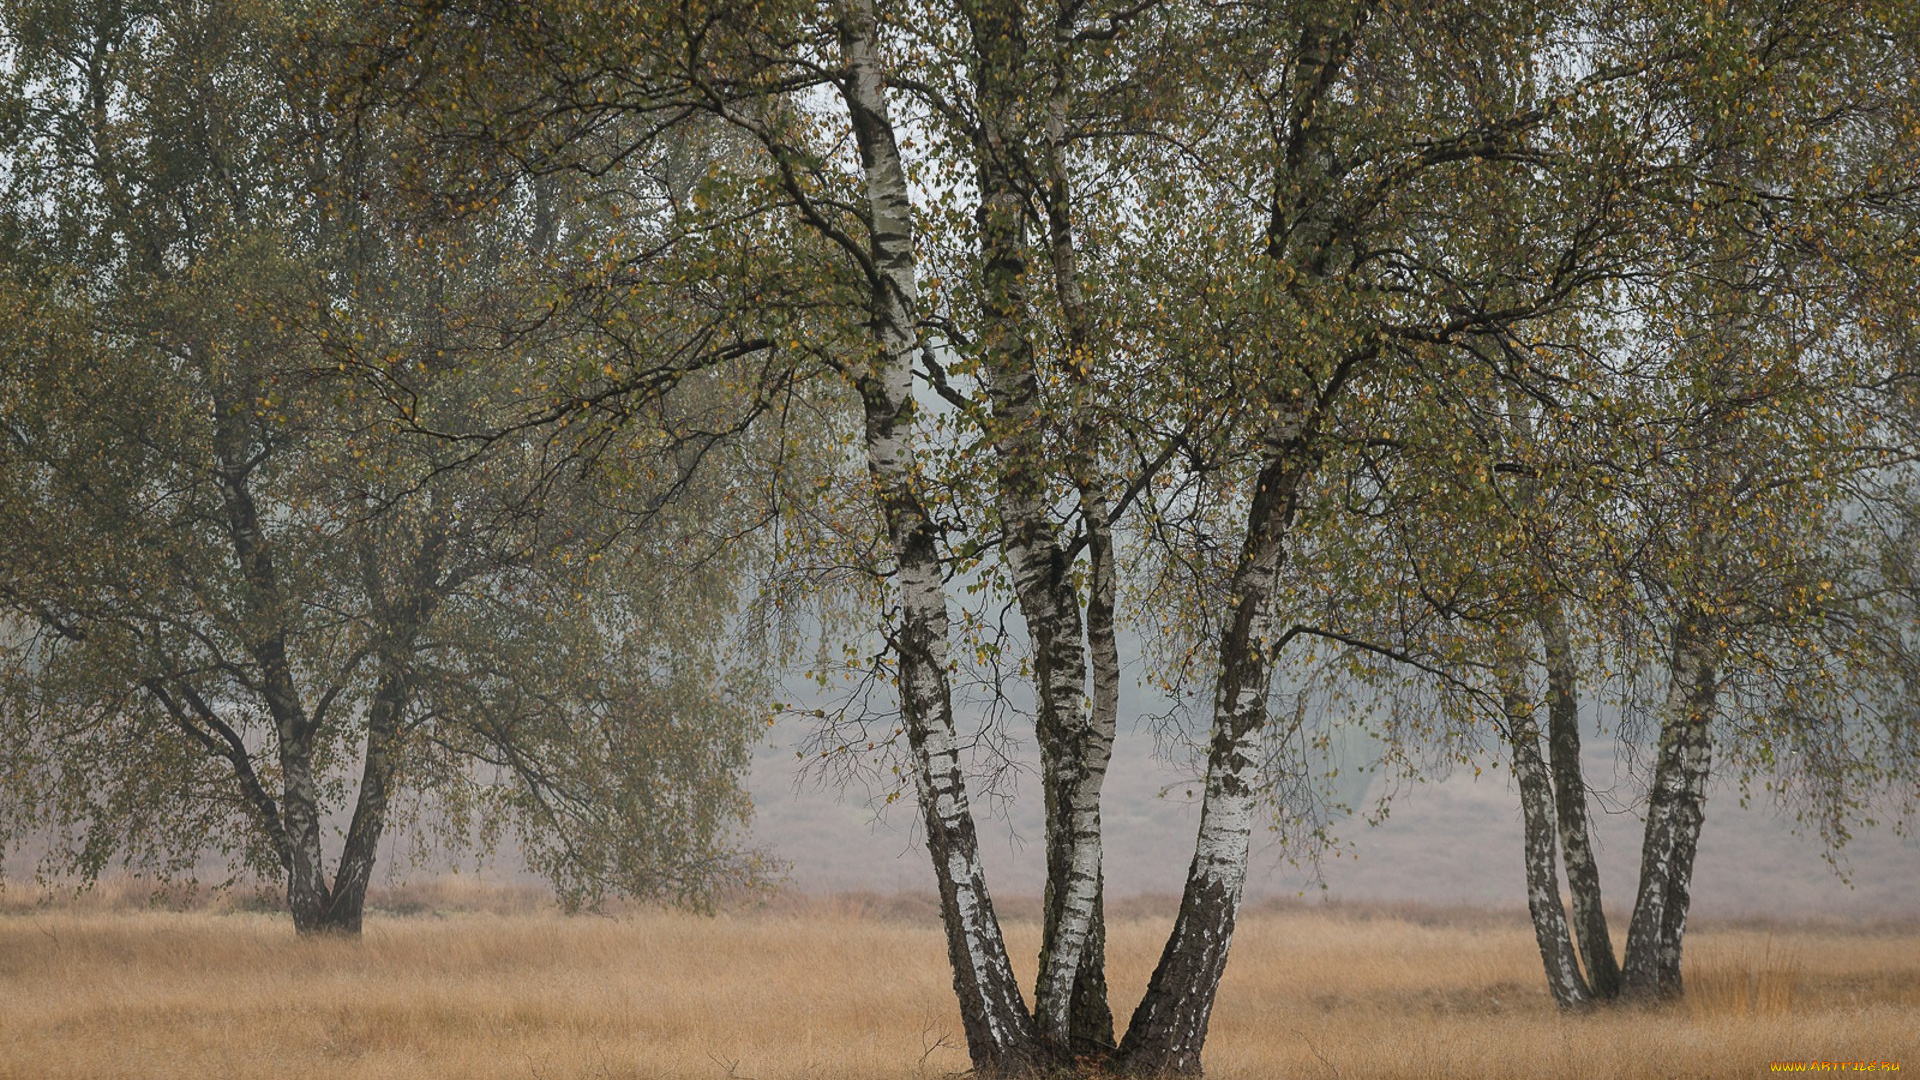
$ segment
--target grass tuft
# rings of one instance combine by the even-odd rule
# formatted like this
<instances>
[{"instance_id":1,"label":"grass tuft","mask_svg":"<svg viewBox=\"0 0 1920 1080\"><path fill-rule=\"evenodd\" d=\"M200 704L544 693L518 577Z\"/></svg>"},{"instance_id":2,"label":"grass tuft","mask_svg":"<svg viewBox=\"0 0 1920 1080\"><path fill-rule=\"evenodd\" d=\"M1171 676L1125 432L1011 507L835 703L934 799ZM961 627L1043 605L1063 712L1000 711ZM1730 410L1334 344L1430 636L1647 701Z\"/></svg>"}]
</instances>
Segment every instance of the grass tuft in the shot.
<instances>
[{"instance_id":1,"label":"grass tuft","mask_svg":"<svg viewBox=\"0 0 1920 1080\"><path fill-rule=\"evenodd\" d=\"M1726 1017L1782 1017L1791 1014L1796 991L1803 975L1803 965L1791 951L1783 951L1769 934L1759 955L1737 956L1716 956L1709 954L1684 973L1686 992L1684 1001L1696 1022Z\"/></svg>"}]
</instances>

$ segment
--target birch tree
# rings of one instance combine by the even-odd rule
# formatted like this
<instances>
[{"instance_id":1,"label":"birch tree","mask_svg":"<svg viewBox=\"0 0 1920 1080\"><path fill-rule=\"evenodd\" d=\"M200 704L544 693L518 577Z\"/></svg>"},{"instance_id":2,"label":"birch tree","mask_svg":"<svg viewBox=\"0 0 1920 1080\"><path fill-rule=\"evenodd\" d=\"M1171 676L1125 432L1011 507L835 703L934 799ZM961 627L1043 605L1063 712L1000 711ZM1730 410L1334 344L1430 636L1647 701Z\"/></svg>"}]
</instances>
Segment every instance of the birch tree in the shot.
<instances>
[{"instance_id":1,"label":"birch tree","mask_svg":"<svg viewBox=\"0 0 1920 1080\"><path fill-rule=\"evenodd\" d=\"M179 876L210 850L238 869L283 876L297 929L357 932L381 839L401 812L459 847L512 828L572 902L611 891L703 903L758 873L737 839L748 809L735 784L756 721L746 694L715 661L737 562L680 562L727 519L673 504L717 495L700 460L627 426L628 468L566 484L565 447L529 438L491 438L485 453L412 435L421 426L495 432L553 369L529 336L511 334L530 242L513 214L478 227L383 219L370 212L394 187L299 78L304 13L279 4L214 7L16 6L5 11L9 47L8 302L22 316L4 338L5 509L10 521L0 599L30 634L6 652L6 753L28 778L5 796L8 835L52 833L48 868L91 877L117 860ZM630 508L651 503L653 532L636 534ZM387 393L400 385L418 392L396 416ZM351 812L336 846L327 817Z\"/></svg>"},{"instance_id":2,"label":"birch tree","mask_svg":"<svg viewBox=\"0 0 1920 1080\"><path fill-rule=\"evenodd\" d=\"M1420 593L1427 611L1488 636L1478 643L1430 641L1421 651L1468 682L1481 666L1522 795L1528 892L1550 987L1561 1004L1678 994L1690 877L1715 747L1748 769L1778 760L1768 748L1798 723L1826 734L1864 781L1882 755L1900 756L1898 737L1861 754L1878 730L1898 730L1904 711L1871 693L1876 616L1854 560L1859 484L1904 459L1903 443L1878 426L1874 388L1899 382L1902 359L1877 332L1864 335L1858 272L1911 229L1904 170L1833 127L1807 122L1815 111L1847 112L1862 126L1907 124L1906 89L1846 92L1860 74L1909 68L1881 11L1862 9L1801 20L1796 12L1751 12L1720 24L1702 43L1730 64L1706 86L1679 87L1701 171L1664 219L1650 218L1642 255L1664 252L1625 294L1627 321L1605 311L1542 335L1484 335L1469 345L1515 377L1508 389L1471 392L1473 437L1419 482L1402 447L1392 503L1374 508L1396 538L1375 547L1407 553L1395 570L1346 587L1355 596ZM1569 632L1569 609L1600 638L1626 634L1613 666L1646 672L1655 720L1642 864L1622 977L1607 930L1585 820L1586 782L1579 769L1579 665ZM1529 671L1543 665L1551 767L1541 759ZM1581 966L1563 920L1552 837L1564 847ZM1472 482L1460 483L1459 461L1474 462ZM1387 641L1394 630L1353 631Z\"/></svg>"}]
</instances>

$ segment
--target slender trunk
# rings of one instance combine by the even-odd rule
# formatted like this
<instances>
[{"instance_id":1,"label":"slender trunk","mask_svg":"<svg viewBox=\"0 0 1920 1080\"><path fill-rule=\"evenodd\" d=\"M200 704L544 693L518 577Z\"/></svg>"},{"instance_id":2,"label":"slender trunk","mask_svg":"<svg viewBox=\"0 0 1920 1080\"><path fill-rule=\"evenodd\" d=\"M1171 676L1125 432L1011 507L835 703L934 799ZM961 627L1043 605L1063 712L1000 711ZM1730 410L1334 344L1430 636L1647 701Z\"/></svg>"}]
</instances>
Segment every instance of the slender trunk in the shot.
<instances>
[{"instance_id":1,"label":"slender trunk","mask_svg":"<svg viewBox=\"0 0 1920 1080\"><path fill-rule=\"evenodd\" d=\"M1037 695L1037 730L1046 807L1047 867L1042 944L1035 995L1035 1031L1057 1057L1072 1051L1076 992L1092 994L1094 983L1083 982L1081 975L1099 906L1101 874L1100 796L1112 743L1111 729L1102 732L1090 714L1086 697L1088 666L1077 589L1051 511L1048 455L1027 284L1027 193L1019 177L1029 154L1026 13L1021 0L983 0L967 7L973 39L975 98L979 119L975 148L981 254L982 365L993 406L993 435L1001 462L998 503L1017 600L1032 639Z\"/></svg>"},{"instance_id":2,"label":"slender trunk","mask_svg":"<svg viewBox=\"0 0 1920 1080\"><path fill-rule=\"evenodd\" d=\"M1548 743L1555 807L1572 905L1572 920L1589 988L1595 998L1605 1000L1618 996L1621 976L1602 903L1601 882L1591 840L1582 757L1576 663L1562 605L1555 599L1544 608L1537 621L1542 636L1547 677Z\"/></svg>"},{"instance_id":3,"label":"slender trunk","mask_svg":"<svg viewBox=\"0 0 1920 1080\"><path fill-rule=\"evenodd\" d=\"M1252 771L1266 708L1274 652L1278 647L1274 594L1303 480L1318 463L1314 432L1324 411L1342 392L1347 378L1377 350L1369 344L1344 355L1314 393L1302 398L1300 388L1278 401L1263 441L1260 467L1230 591L1234 609L1220 640L1218 681L1199 832L1176 924L1118 1050L1116 1065L1131 1074L1199 1073L1211 1008L1224 970L1245 878L1250 836L1257 802ZM1266 254L1289 267L1298 280L1321 273L1337 229L1306 210L1331 157L1311 117L1340 76L1371 5L1360 3L1303 32L1294 67L1296 74L1288 116L1287 152L1274 178Z\"/></svg>"},{"instance_id":4,"label":"slender trunk","mask_svg":"<svg viewBox=\"0 0 1920 1080\"><path fill-rule=\"evenodd\" d=\"M265 696L276 727L282 786L280 804L289 851L288 902L297 932L304 934L327 930L325 915L331 904L322 855L318 783L313 766L315 732L295 686L283 636L277 632L254 646L254 654L262 669Z\"/></svg>"},{"instance_id":5,"label":"slender trunk","mask_svg":"<svg viewBox=\"0 0 1920 1080\"><path fill-rule=\"evenodd\" d=\"M361 932L366 893L372 877L379 842L383 834L400 731L400 723L410 692L405 674L391 668L380 675L369 709L368 732L359 793L336 873L329 907L324 915L327 929L356 935Z\"/></svg>"},{"instance_id":6,"label":"slender trunk","mask_svg":"<svg viewBox=\"0 0 1920 1080\"><path fill-rule=\"evenodd\" d=\"M1110 528L1103 499L1083 491L1082 501L1089 534L1090 576L1086 623L1093 671L1093 689L1087 741L1098 749L1097 772L1089 760L1089 779L1095 787L1095 842L1099 840L1097 787L1104 774L1116 732L1119 703L1120 666L1115 629L1116 576ZM1106 1058L1116 1049L1105 975L1105 939L1102 881L1097 881L1086 946L1075 981L1069 1043L1076 1057Z\"/></svg>"},{"instance_id":7,"label":"slender trunk","mask_svg":"<svg viewBox=\"0 0 1920 1080\"><path fill-rule=\"evenodd\" d=\"M1610 1000L1619 994L1620 973L1604 911L1600 878L1591 839L1581 745L1578 668L1561 598L1548 593L1532 621L1540 633L1547 680L1547 734L1552 806L1567 874L1572 910L1572 929L1585 974L1586 987L1593 999ZM1523 456L1538 454L1531 403L1513 386L1506 391L1511 436ZM1534 477L1522 474L1515 487L1518 503L1529 513L1541 513L1541 501Z\"/></svg>"},{"instance_id":8,"label":"slender trunk","mask_svg":"<svg viewBox=\"0 0 1920 1080\"><path fill-rule=\"evenodd\" d=\"M226 514L228 532L247 592L243 602L248 624L248 648L260 671L261 691L276 730L282 785L280 805L287 853L288 902L298 933L310 933L325 929L325 915L331 903L322 861L318 785L313 769L315 730L298 690L287 646L287 603L281 592L271 549L249 486L253 468L238 406L224 401L215 401L214 449L218 466L216 476Z\"/></svg>"},{"instance_id":9,"label":"slender trunk","mask_svg":"<svg viewBox=\"0 0 1920 1080\"><path fill-rule=\"evenodd\" d=\"M1117 730L1120 676L1115 614L1117 579L1112 537L1112 514L1097 467L1101 430L1093 408L1089 378L1098 357L1081 283L1075 239L1072 191L1066 160L1067 116L1072 86L1073 5L1062 4L1056 10L1053 87L1046 115L1046 203L1049 266L1066 333L1074 415L1068 467L1077 492L1088 539L1089 579L1085 624L1093 680L1085 746L1079 754L1088 764L1081 783L1091 788L1094 811ZM1075 981L1069 1042L1076 1057L1105 1060L1116 1047L1106 981L1103 884L1097 883L1085 949ZM1042 933L1046 942L1057 941L1062 929L1051 918ZM1091 861L1097 870L1100 855L1096 850ZM1093 839L1100 839L1095 816Z\"/></svg>"},{"instance_id":10,"label":"slender trunk","mask_svg":"<svg viewBox=\"0 0 1920 1080\"><path fill-rule=\"evenodd\" d=\"M410 667L418 638L442 599L442 568L448 536L444 521L432 520L422 530L420 542L395 595L386 582L387 556L371 532L362 532L357 540L363 587L373 614L379 664L368 712L365 752L358 794L335 877L327 920L328 929L357 935L361 930L365 900L385 826L406 711L415 689Z\"/></svg>"},{"instance_id":11,"label":"slender trunk","mask_svg":"<svg viewBox=\"0 0 1920 1080\"><path fill-rule=\"evenodd\" d=\"M1673 617L1669 687L1661 712L1660 740L1654 779L1649 793L1639 890L1629 929L1622 975L1623 995L1641 1000L1679 997L1682 993L1682 945L1690 903L1692 871L1704 817L1705 789L1711 763L1711 726L1717 706L1721 657L1715 640L1725 628L1697 600L1682 599ZM1676 531L1679 543L1668 565L1682 570L1672 585L1683 598L1696 590L1717 592L1729 584L1721 577L1728 511L1740 499L1734 417L1744 411L1735 366L1710 362L1702 371L1695 404L1704 407L1690 431L1697 470L1685 482L1685 529ZM1727 317L1729 339L1739 339L1751 328L1746 308L1736 302ZM1761 285L1743 256L1736 291L1745 293Z\"/></svg>"},{"instance_id":12,"label":"slender trunk","mask_svg":"<svg viewBox=\"0 0 1920 1080\"><path fill-rule=\"evenodd\" d=\"M1699 619L1690 612L1682 616L1673 631L1670 685L1663 708L1659 751L1647 809L1639 889L1630 926L1622 977L1622 995L1642 999L1678 996L1682 991L1681 954L1695 852L1704 815L1704 791L1710 764L1710 726L1717 693L1717 676Z\"/></svg>"},{"instance_id":13,"label":"slender trunk","mask_svg":"<svg viewBox=\"0 0 1920 1080\"><path fill-rule=\"evenodd\" d=\"M913 757L914 775L940 895L955 988L972 1063L978 1072L1003 1074L1030 1071L1036 1060L1033 1025L1011 967L986 886L953 723L947 673L948 620L935 526L914 485L918 470L913 451L911 365L921 345L915 311L918 299L910 201L888 108L876 43L877 21L870 0L850 0L840 20L840 42L850 73L844 92L865 175L873 282L873 327L879 351L875 368L857 381L864 403L868 463L896 563L894 586L901 616L894 643L899 670L900 705Z\"/></svg>"},{"instance_id":14,"label":"slender trunk","mask_svg":"<svg viewBox=\"0 0 1920 1080\"><path fill-rule=\"evenodd\" d=\"M1248 773L1257 755L1257 724L1244 730L1232 723L1218 728L1210 751L1200 826L1178 916L1143 998L1133 1014L1116 1056L1121 1073L1137 1075L1200 1074L1203 1047L1219 982L1224 973L1243 889L1256 798Z\"/></svg>"},{"instance_id":15,"label":"slender trunk","mask_svg":"<svg viewBox=\"0 0 1920 1080\"><path fill-rule=\"evenodd\" d=\"M1674 840L1665 906L1656 954L1659 958L1662 979L1677 990L1681 987L1681 966L1684 932L1690 908L1691 882L1700 835L1704 822L1705 788L1710 766L1711 749L1709 721L1703 720L1687 724L1681 761L1684 796L1676 813L1679 826ZM1710 716L1714 705L1709 701L1697 706L1699 715Z\"/></svg>"},{"instance_id":16,"label":"slender trunk","mask_svg":"<svg viewBox=\"0 0 1920 1080\"><path fill-rule=\"evenodd\" d=\"M1104 878L1095 898L1094 914L1073 993L1069 1048L1075 1060L1083 1062L1103 1062L1110 1059L1116 1049L1113 1018L1105 975L1106 939L1104 912Z\"/></svg>"},{"instance_id":17,"label":"slender trunk","mask_svg":"<svg viewBox=\"0 0 1920 1080\"><path fill-rule=\"evenodd\" d=\"M1253 774L1266 708L1273 653L1278 644L1274 594L1301 483L1313 463L1308 416L1296 407L1270 437L1249 513L1245 543L1232 581L1235 610L1219 644L1220 670L1198 836L1175 926L1118 1050L1117 1063L1122 1072L1137 1075L1198 1074L1212 1007L1225 967L1245 880L1250 837L1258 801Z\"/></svg>"},{"instance_id":18,"label":"slender trunk","mask_svg":"<svg viewBox=\"0 0 1920 1080\"><path fill-rule=\"evenodd\" d=\"M1047 805L1047 880L1039 978L1036 993L1036 1025L1044 1039L1075 1054L1096 1054L1112 1045L1110 1010L1105 1003L1103 958L1093 955L1095 936L1104 937L1101 908L1102 900L1100 790L1111 752L1112 730L1094 731L1083 706L1075 710L1079 722L1071 727L1056 721L1042 737L1044 783Z\"/></svg>"},{"instance_id":19,"label":"slender trunk","mask_svg":"<svg viewBox=\"0 0 1920 1080\"><path fill-rule=\"evenodd\" d=\"M1593 998L1580 970L1560 895L1557 865L1555 796L1548 766L1541 756L1539 727L1535 716L1536 704L1528 690L1525 674L1525 654L1518 646L1519 628L1508 628L1498 661L1497 676L1514 771L1520 790L1524 827L1524 857L1529 909L1551 994L1562 1010L1588 1006Z\"/></svg>"}]
</instances>

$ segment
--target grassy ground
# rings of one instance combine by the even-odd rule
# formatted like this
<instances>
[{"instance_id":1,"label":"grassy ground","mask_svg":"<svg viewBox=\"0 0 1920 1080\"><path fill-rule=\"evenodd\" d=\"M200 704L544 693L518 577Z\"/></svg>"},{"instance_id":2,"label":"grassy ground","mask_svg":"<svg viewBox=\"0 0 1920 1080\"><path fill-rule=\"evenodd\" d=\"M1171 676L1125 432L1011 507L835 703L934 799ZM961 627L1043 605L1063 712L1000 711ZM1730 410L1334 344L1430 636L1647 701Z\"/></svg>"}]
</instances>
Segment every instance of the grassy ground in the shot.
<instances>
[{"instance_id":1,"label":"grassy ground","mask_svg":"<svg viewBox=\"0 0 1920 1080\"><path fill-rule=\"evenodd\" d=\"M880 900L786 901L756 912L708 918L646 911L612 918L558 916L530 896L509 894L478 905L432 890L385 899L411 915L372 915L364 941L296 941L284 916L242 910L136 911L106 898L62 907L0 910L0 1078L409 1078L902 1078L943 1076L966 1068L940 936L923 906ZM1516 915L1308 906L1252 911L1242 923L1214 1019L1207 1060L1212 1077L1756 1077L1774 1060L1897 1061L1920 1071L1920 927L1701 925L1689 938L1690 1001L1672 1008L1563 1018L1549 1006L1527 924ZM1118 909L1110 941L1116 1009L1131 1007L1157 954L1167 921L1147 905ZM1038 933L1014 904L1008 934L1029 980Z\"/></svg>"}]
</instances>

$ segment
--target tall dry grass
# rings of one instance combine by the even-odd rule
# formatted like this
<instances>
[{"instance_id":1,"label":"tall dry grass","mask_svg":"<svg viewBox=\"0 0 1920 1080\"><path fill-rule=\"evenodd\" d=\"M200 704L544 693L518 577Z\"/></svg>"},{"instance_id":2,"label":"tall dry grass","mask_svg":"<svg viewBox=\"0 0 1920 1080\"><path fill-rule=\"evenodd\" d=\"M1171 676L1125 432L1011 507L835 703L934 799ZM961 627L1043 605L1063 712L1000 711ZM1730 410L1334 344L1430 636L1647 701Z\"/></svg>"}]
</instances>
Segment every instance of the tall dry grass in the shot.
<instances>
[{"instance_id":1,"label":"tall dry grass","mask_svg":"<svg viewBox=\"0 0 1920 1080\"><path fill-rule=\"evenodd\" d=\"M561 916L456 890L413 898L414 915L371 917L364 941L297 941L283 916L246 911L36 907L0 915L0 1078L261 1078L319 1074L343 1080L467 1078L907 1078L943 1076L966 1068L940 935L923 902L872 898L785 901L751 913L706 918L650 911L612 918ZM1775 1060L1895 1060L1920 1070L1920 928L1702 927L1689 938L1691 997L1685 1006L1561 1017L1546 998L1528 924L1514 916L1298 906L1254 911L1243 921L1209 1041L1208 1072L1216 1077L1754 1077ZM1109 944L1116 1005L1123 1013L1141 989L1167 927L1154 905L1118 906ZM1037 928L1010 904L1009 938L1030 980Z\"/></svg>"}]
</instances>

